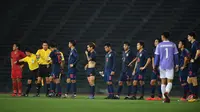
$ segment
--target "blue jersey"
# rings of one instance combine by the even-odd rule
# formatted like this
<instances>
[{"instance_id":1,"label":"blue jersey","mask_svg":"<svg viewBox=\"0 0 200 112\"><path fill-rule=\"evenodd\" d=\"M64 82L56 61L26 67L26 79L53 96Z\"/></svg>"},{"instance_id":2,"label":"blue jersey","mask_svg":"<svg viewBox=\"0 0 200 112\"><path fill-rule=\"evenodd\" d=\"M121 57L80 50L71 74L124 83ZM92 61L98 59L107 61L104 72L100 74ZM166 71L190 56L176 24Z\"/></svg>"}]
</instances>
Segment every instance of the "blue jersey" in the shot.
<instances>
[{"instance_id":1,"label":"blue jersey","mask_svg":"<svg viewBox=\"0 0 200 112\"><path fill-rule=\"evenodd\" d=\"M136 64L137 62L136 71L140 71L140 67L144 67L147 62L148 58L150 58L146 50L142 50L142 51L137 53L137 60Z\"/></svg>"},{"instance_id":2,"label":"blue jersey","mask_svg":"<svg viewBox=\"0 0 200 112\"><path fill-rule=\"evenodd\" d=\"M68 62L68 69L72 68L70 66L70 64L73 64L73 68L75 68L77 64L79 57L76 49L75 48L71 50L69 55Z\"/></svg>"},{"instance_id":3,"label":"blue jersey","mask_svg":"<svg viewBox=\"0 0 200 112\"><path fill-rule=\"evenodd\" d=\"M109 70L114 71L116 70L116 56L115 52L112 51L108 53L105 55L105 70Z\"/></svg>"},{"instance_id":4,"label":"blue jersey","mask_svg":"<svg viewBox=\"0 0 200 112\"><path fill-rule=\"evenodd\" d=\"M179 60L179 67L182 67L184 64L184 59L185 57L189 58L190 56L190 54L188 50L187 49L183 49L180 53Z\"/></svg>"},{"instance_id":5,"label":"blue jersey","mask_svg":"<svg viewBox=\"0 0 200 112\"><path fill-rule=\"evenodd\" d=\"M94 50L93 52L89 52L88 55L88 56L91 62L92 61L96 62L96 52Z\"/></svg>"},{"instance_id":6,"label":"blue jersey","mask_svg":"<svg viewBox=\"0 0 200 112\"><path fill-rule=\"evenodd\" d=\"M53 66L54 65L60 65L62 61L62 56L60 51L59 50L55 50L51 52L49 56L51 58Z\"/></svg>"},{"instance_id":7,"label":"blue jersey","mask_svg":"<svg viewBox=\"0 0 200 112\"><path fill-rule=\"evenodd\" d=\"M196 55L197 50L200 50L200 46L198 42L196 41L195 40L192 44L191 49L191 58L194 59Z\"/></svg>"},{"instance_id":8,"label":"blue jersey","mask_svg":"<svg viewBox=\"0 0 200 112\"><path fill-rule=\"evenodd\" d=\"M129 68L131 68L127 66L131 63L129 62L133 62L132 61L135 57L132 51L130 50L126 51L128 52L123 51L122 56L122 71L126 72L125 71Z\"/></svg>"}]
</instances>

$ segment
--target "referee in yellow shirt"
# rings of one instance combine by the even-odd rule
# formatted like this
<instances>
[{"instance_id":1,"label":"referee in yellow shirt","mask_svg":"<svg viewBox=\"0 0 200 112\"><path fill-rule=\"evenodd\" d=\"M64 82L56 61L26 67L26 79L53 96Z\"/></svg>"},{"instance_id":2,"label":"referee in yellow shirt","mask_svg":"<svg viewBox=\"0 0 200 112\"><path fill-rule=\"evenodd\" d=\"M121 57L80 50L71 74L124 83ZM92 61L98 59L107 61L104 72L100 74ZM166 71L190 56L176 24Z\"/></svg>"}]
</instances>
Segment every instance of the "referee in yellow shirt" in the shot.
<instances>
[{"instance_id":1,"label":"referee in yellow shirt","mask_svg":"<svg viewBox=\"0 0 200 112\"><path fill-rule=\"evenodd\" d=\"M27 88L25 94L23 96L27 97L31 89L31 86L33 78L38 76L38 70L39 66L37 60L36 55L32 53L30 49L26 49L25 51L26 57L22 59L21 59L18 61L14 63L24 62L28 63L28 65L30 72L28 76L29 77L28 80Z\"/></svg>"},{"instance_id":2,"label":"referee in yellow shirt","mask_svg":"<svg viewBox=\"0 0 200 112\"><path fill-rule=\"evenodd\" d=\"M37 94L34 96L39 97L40 91L41 86L42 78L45 78L46 82L46 97L49 93L50 89L50 84L49 77L51 69L50 68L49 56L51 52L50 48L49 50L48 48L48 44L45 40L42 44L42 49L39 49L36 54L38 60L39 66L39 73L37 79Z\"/></svg>"}]
</instances>

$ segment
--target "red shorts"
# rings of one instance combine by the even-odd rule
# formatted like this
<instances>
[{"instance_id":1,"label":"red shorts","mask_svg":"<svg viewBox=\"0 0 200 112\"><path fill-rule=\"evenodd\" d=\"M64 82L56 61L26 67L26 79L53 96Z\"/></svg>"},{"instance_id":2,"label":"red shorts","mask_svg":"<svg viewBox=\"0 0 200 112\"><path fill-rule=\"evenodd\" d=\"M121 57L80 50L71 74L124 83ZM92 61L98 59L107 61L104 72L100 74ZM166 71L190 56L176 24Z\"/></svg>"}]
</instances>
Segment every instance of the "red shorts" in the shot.
<instances>
[{"instance_id":1,"label":"red shorts","mask_svg":"<svg viewBox=\"0 0 200 112\"><path fill-rule=\"evenodd\" d=\"M22 76L22 70L12 70L11 77L13 79L20 78L21 80Z\"/></svg>"}]
</instances>

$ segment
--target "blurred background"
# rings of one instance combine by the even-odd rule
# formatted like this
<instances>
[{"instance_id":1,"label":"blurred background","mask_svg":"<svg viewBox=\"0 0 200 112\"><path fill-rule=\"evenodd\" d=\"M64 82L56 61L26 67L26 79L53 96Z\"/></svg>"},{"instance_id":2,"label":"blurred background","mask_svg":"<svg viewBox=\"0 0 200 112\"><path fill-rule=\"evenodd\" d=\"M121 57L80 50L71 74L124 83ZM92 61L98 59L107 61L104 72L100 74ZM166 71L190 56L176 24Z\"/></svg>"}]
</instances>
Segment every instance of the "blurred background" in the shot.
<instances>
[{"instance_id":1,"label":"blurred background","mask_svg":"<svg viewBox=\"0 0 200 112\"><path fill-rule=\"evenodd\" d=\"M76 47L80 56L80 60L77 67L79 72L77 73L78 93L84 94L88 92L89 88L86 77L87 76L84 70L85 59L84 52L88 42L95 42L97 46L96 50L97 52L97 72L103 70L105 53L103 47L105 42L109 42L113 44L113 48L117 53L117 72L114 78L117 85L117 80L120 74L122 47L124 41L130 41L132 50L136 52L136 44L139 40L143 40L145 43L145 48L149 54L152 54L153 42L155 38L160 38L160 34L164 31L170 31L171 35L171 40L177 43L178 40L187 38L187 34L192 31L196 31L198 40L198 35L200 31L200 2L197 0L8 0L0 3L0 15L1 13L0 22L0 40L0 92L7 93L12 91L11 84L10 53L12 50L12 44L17 42L21 44L22 50L26 47L31 47L36 52L41 46L41 41L45 40L50 41L54 41L60 46L58 47L64 54L67 61L68 54L68 41L72 39L77 40L77 45ZM101 76L97 74L96 85L97 93L106 93L106 86ZM176 73L172 94L179 95L182 90L179 81L178 75ZM146 89L146 94L150 93L150 85L151 67L150 65L148 71L145 77L146 83L145 87ZM25 88L28 70L27 65L23 72L23 83ZM62 81L63 93L65 90L65 76L64 75ZM123 92L127 92L125 88ZM35 90L33 87L32 92ZM66 68L64 72L67 72Z\"/></svg>"}]
</instances>

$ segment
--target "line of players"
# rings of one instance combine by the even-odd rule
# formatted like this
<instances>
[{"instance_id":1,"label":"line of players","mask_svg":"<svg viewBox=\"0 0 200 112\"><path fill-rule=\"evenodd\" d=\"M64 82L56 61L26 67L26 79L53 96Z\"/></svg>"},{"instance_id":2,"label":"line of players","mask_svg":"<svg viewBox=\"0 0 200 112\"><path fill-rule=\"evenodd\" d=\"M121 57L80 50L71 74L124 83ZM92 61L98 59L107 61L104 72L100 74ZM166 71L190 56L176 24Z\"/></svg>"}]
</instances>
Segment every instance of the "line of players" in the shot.
<instances>
[{"instance_id":1,"label":"line of players","mask_svg":"<svg viewBox=\"0 0 200 112\"><path fill-rule=\"evenodd\" d=\"M116 69L116 53L113 51L110 43L105 43L104 48L107 53L105 56L105 62L104 71L99 74L103 76L108 86L107 87L109 95L105 99L119 99L123 87L123 83L127 82L126 83L128 87L128 95L124 98L127 99L137 100L136 96L138 88L137 85L140 84L140 88L141 96L137 99L144 100L144 79L147 67L152 60L152 68L153 68L150 85L151 85L151 97L147 98L147 100L162 100L163 96L165 102L170 102L168 95L170 93L172 86L172 81L174 77L174 67L179 73L180 81L184 91L184 94L180 101L186 101L187 95L190 94L189 99L192 102L197 100L198 96L198 91L197 72L199 67L198 63L200 51L199 43L195 40L196 36L195 32L188 33L188 41L192 43L191 48L191 53L186 48L186 42L183 40L179 41L178 48L179 46L180 52L178 56L178 51L176 45L168 40L169 36L169 32L164 32L161 36L161 40L164 41L160 43L160 39L155 39L154 45L155 49L154 48L155 55L149 56L147 52L144 48L144 42L137 42L137 49L138 51L136 57L130 48L130 42L124 42L123 46L124 50L122 54L122 69L119 80L119 85L116 96L114 93L114 89L112 81L112 78L115 73ZM47 42L43 42L42 48L37 51L36 55L31 52L31 50L27 49L25 51L26 55L19 50L19 44L13 44L13 50L11 54L12 75L13 85L13 92L12 96L16 96L18 91L18 95L21 96L22 90L21 91L22 86L21 82L22 74L22 70L23 64L20 62L27 62L29 66L30 71L29 75L30 77L28 80L26 92L22 95L27 97L31 88L31 84L34 76L37 76L37 87L36 85L37 92L36 97L38 97L40 92L42 78L45 77L47 86L46 95L50 97L56 96L61 97L60 74L63 74L64 64L64 57L62 53L58 50L56 44L49 44L50 49L49 50ZM76 66L78 62L79 58L77 51L75 48L76 42L73 40L69 42L69 47L71 50L69 54L68 62L67 66L68 70L66 82L66 92L63 97L68 97L72 85L73 94L71 98L76 98ZM85 66L88 82L90 86L90 94L89 98L94 100L95 90L95 79L96 59L95 44L90 42L87 46L87 50L85 53L88 62ZM158 98L155 98L156 81L158 86ZM133 70L132 65L135 61L134 69ZM164 52L162 57L159 52Z\"/></svg>"}]
</instances>

